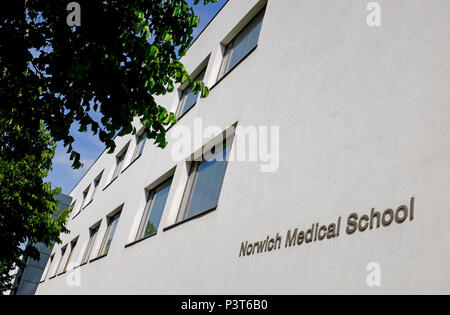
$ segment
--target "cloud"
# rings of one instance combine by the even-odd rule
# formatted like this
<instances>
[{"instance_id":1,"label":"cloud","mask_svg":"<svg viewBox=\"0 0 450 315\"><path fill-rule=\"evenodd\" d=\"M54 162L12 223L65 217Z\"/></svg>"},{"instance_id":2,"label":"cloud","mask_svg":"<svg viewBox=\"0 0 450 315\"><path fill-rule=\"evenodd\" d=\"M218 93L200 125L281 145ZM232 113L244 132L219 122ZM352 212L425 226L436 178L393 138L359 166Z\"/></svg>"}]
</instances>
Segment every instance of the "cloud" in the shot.
<instances>
[{"instance_id":1,"label":"cloud","mask_svg":"<svg viewBox=\"0 0 450 315\"><path fill-rule=\"evenodd\" d=\"M72 162L69 158L69 154L63 152L59 152L54 156L53 161L54 166L60 166L57 168L61 169L58 173L62 171L67 174L67 173L71 174L72 177L81 178L88 169L92 166L96 159L92 158L81 158L81 162L83 165L83 167L79 169L73 169L72 166Z\"/></svg>"},{"instance_id":2,"label":"cloud","mask_svg":"<svg viewBox=\"0 0 450 315\"><path fill-rule=\"evenodd\" d=\"M72 161L70 161L69 156L67 153L61 152L57 152L54 157L52 162L54 163L52 164L58 164L66 166L70 166L72 165Z\"/></svg>"}]
</instances>

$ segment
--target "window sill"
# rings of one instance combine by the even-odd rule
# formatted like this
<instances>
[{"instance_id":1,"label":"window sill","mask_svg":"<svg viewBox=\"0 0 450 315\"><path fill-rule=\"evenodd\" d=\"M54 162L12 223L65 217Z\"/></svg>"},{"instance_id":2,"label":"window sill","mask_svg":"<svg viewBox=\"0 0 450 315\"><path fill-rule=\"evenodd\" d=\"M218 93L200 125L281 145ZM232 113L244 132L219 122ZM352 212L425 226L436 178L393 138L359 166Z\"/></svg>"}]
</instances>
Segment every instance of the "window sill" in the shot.
<instances>
[{"instance_id":1,"label":"window sill","mask_svg":"<svg viewBox=\"0 0 450 315\"><path fill-rule=\"evenodd\" d=\"M236 65L227 72L219 79L217 81L210 89L210 91L212 90L223 80L231 73L248 57L257 49L258 45L258 43L254 48L249 51Z\"/></svg>"},{"instance_id":2,"label":"window sill","mask_svg":"<svg viewBox=\"0 0 450 315\"><path fill-rule=\"evenodd\" d=\"M78 216L81 214L81 210L71 219L73 220Z\"/></svg>"},{"instance_id":3,"label":"window sill","mask_svg":"<svg viewBox=\"0 0 450 315\"><path fill-rule=\"evenodd\" d=\"M58 274L56 275L58 276L62 275L66 273L66 271L64 271Z\"/></svg>"},{"instance_id":4,"label":"window sill","mask_svg":"<svg viewBox=\"0 0 450 315\"><path fill-rule=\"evenodd\" d=\"M157 235L157 233L152 233L154 234L151 234L140 239L125 245L125 248L128 248L143 241L153 237Z\"/></svg>"},{"instance_id":5,"label":"window sill","mask_svg":"<svg viewBox=\"0 0 450 315\"><path fill-rule=\"evenodd\" d=\"M93 199L89 201L82 209L83 210L87 208L93 201Z\"/></svg>"},{"instance_id":6,"label":"window sill","mask_svg":"<svg viewBox=\"0 0 450 315\"><path fill-rule=\"evenodd\" d=\"M89 263L91 263L95 261L99 260L107 256L107 254L105 254L100 256L99 256L90 260Z\"/></svg>"},{"instance_id":7,"label":"window sill","mask_svg":"<svg viewBox=\"0 0 450 315\"><path fill-rule=\"evenodd\" d=\"M117 176L109 182L103 189L104 192L113 182L114 184L114 181L119 177Z\"/></svg>"},{"instance_id":8,"label":"window sill","mask_svg":"<svg viewBox=\"0 0 450 315\"><path fill-rule=\"evenodd\" d=\"M197 104L198 100L193 104L192 104L190 108L188 109L177 118L177 122L179 120L192 110ZM201 98L201 96L196 96L199 98Z\"/></svg>"},{"instance_id":9,"label":"window sill","mask_svg":"<svg viewBox=\"0 0 450 315\"><path fill-rule=\"evenodd\" d=\"M172 128L177 125L178 122L185 116L197 105L198 101L192 105L188 110L178 117L177 118L177 122L174 124L173 124L166 129L166 133Z\"/></svg>"},{"instance_id":10,"label":"window sill","mask_svg":"<svg viewBox=\"0 0 450 315\"><path fill-rule=\"evenodd\" d=\"M121 171L121 175L123 173L135 163L142 155L142 153L140 154L135 158L134 159L133 161L129 163L129 164L125 169Z\"/></svg>"},{"instance_id":11,"label":"window sill","mask_svg":"<svg viewBox=\"0 0 450 315\"><path fill-rule=\"evenodd\" d=\"M50 277L49 280L56 278L57 275L53 275L55 276Z\"/></svg>"},{"instance_id":12,"label":"window sill","mask_svg":"<svg viewBox=\"0 0 450 315\"><path fill-rule=\"evenodd\" d=\"M165 232L174 228L178 226L193 220L197 219L206 215L212 212L213 212L217 209L217 205L216 207L210 209L196 215L186 219L180 221L172 225L168 226L163 229L163 232Z\"/></svg>"}]
</instances>

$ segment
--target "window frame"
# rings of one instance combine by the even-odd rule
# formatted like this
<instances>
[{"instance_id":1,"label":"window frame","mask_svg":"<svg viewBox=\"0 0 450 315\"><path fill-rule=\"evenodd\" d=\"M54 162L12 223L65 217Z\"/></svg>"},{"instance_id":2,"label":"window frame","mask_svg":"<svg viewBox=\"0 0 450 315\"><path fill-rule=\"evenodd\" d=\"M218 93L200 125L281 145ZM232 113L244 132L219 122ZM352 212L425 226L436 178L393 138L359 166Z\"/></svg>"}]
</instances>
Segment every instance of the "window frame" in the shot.
<instances>
[{"instance_id":1,"label":"window frame","mask_svg":"<svg viewBox=\"0 0 450 315\"><path fill-rule=\"evenodd\" d=\"M115 228L113 236L112 234L111 244L114 237L121 214L121 208L119 211L112 215L108 217L107 227L100 249L98 253L97 258L108 255L109 251L105 253L106 245L108 241L111 231L112 226L116 219L117 219L116 227Z\"/></svg>"},{"instance_id":2,"label":"window frame","mask_svg":"<svg viewBox=\"0 0 450 315\"><path fill-rule=\"evenodd\" d=\"M187 100L192 92L189 87L189 85L187 85L181 92L181 93L180 97L175 116L179 119L183 116L196 105L201 94L200 92L195 94L196 96L196 100L189 108L185 110ZM206 61L206 65L203 66L196 76L195 75L194 81L204 81L206 74L208 64Z\"/></svg>"},{"instance_id":3,"label":"window frame","mask_svg":"<svg viewBox=\"0 0 450 315\"><path fill-rule=\"evenodd\" d=\"M56 269L54 276L58 275L59 274L62 262L66 253L67 247L70 244L67 244L61 248L61 256Z\"/></svg>"},{"instance_id":4,"label":"window frame","mask_svg":"<svg viewBox=\"0 0 450 315\"><path fill-rule=\"evenodd\" d=\"M224 77L227 73L231 71L231 69L228 69L234 47L236 41L235 40L240 33L234 37L231 41L231 42L226 45L224 50L222 62L220 67L218 76L217 81Z\"/></svg>"},{"instance_id":5,"label":"window frame","mask_svg":"<svg viewBox=\"0 0 450 315\"><path fill-rule=\"evenodd\" d=\"M135 240L137 241L153 235L157 234L157 232L147 235L145 235L145 231L147 227L152 211L153 213L153 208L156 194L164 189L169 186L169 194L171 189L173 179L173 175L158 185L154 188L148 191L147 199L144 210ZM165 204L165 206L167 202L167 198ZM160 223L158 227L159 230ZM163 211L164 214L164 208Z\"/></svg>"},{"instance_id":6,"label":"window frame","mask_svg":"<svg viewBox=\"0 0 450 315\"><path fill-rule=\"evenodd\" d=\"M116 165L113 173L112 176L111 182L118 178L120 173L123 168L126 156L128 151L129 145L129 143L115 156L116 160Z\"/></svg>"},{"instance_id":7,"label":"window frame","mask_svg":"<svg viewBox=\"0 0 450 315\"><path fill-rule=\"evenodd\" d=\"M143 150L145 146L147 140L146 131L144 128L140 133L136 134L136 138L135 136L136 142L136 146L131 161L133 162L143 154ZM143 142L141 146L140 147L141 142Z\"/></svg>"},{"instance_id":8,"label":"window frame","mask_svg":"<svg viewBox=\"0 0 450 315\"><path fill-rule=\"evenodd\" d=\"M258 34L258 38L254 47L247 52L233 67L229 68L229 67L235 47L236 41L243 32L246 31L249 26L257 19L261 17L261 29L264 20L266 9L266 5L247 23L245 25L228 43L229 44L224 45L224 51L222 60L216 81L218 82L222 79L242 62L247 56L251 54L258 45L261 32Z\"/></svg>"},{"instance_id":9,"label":"window frame","mask_svg":"<svg viewBox=\"0 0 450 315\"><path fill-rule=\"evenodd\" d=\"M179 101L176 112L176 117L180 117L182 116L182 112L184 108L188 97L191 92L190 91L189 86L186 86L181 92L180 98ZM195 107L195 104L194 105Z\"/></svg>"},{"instance_id":10,"label":"window frame","mask_svg":"<svg viewBox=\"0 0 450 315\"><path fill-rule=\"evenodd\" d=\"M188 211L190 207L197 182L199 173L199 169L201 165L208 161L203 155L201 161L190 161L190 168L188 178L183 195L181 203L175 223L176 225L180 223L202 215L207 213L217 208L225 177L228 166L228 160L227 158L225 168L224 170L224 174L221 179L220 187L219 191L219 195L215 206L210 209L207 209L191 217L187 217ZM223 140L222 145L223 150L221 152L225 151L228 147L231 151L232 147L234 138L234 133L233 135ZM229 145L227 146L228 141Z\"/></svg>"},{"instance_id":11,"label":"window frame","mask_svg":"<svg viewBox=\"0 0 450 315\"><path fill-rule=\"evenodd\" d=\"M90 259L93 252L95 243L97 239L99 232L101 223L98 223L97 225L89 229L89 240L81 262L81 264L85 264L89 262Z\"/></svg>"},{"instance_id":12,"label":"window frame","mask_svg":"<svg viewBox=\"0 0 450 315\"><path fill-rule=\"evenodd\" d=\"M78 242L78 237L76 238L70 242L70 251L65 263L64 267L62 271L62 273L66 272L67 270L68 265L70 261L74 250Z\"/></svg>"},{"instance_id":13,"label":"window frame","mask_svg":"<svg viewBox=\"0 0 450 315\"><path fill-rule=\"evenodd\" d=\"M83 199L81 205L81 209L83 209L88 205L90 201L88 201L89 192L91 187L90 183L87 188L84 190L82 194L83 194Z\"/></svg>"},{"instance_id":14,"label":"window frame","mask_svg":"<svg viewBox=\"0 0 450 315\"><path fill-rule=\"evenodd\" d=\"M47 268L44 273L42 279L41 277L41 282L45 281L47 278L51 269L55 256L55 253L54 253L50 255Z\"/></svg>"},{"instance_id":15,"label":"window frame","mask_svg":"<svg viewBox=\"0 0 450 315\"><path fill-rule=\"evenodd\" d=\"M103 174L103 170L94 180L92 185L93 187L93 189L91 195L89 199L90 199L88 203L89 205L94 199L94 197L100 185Z\"/></svg>"},{"instance_id":16,"label":"window frame","mask_svg":"<svg viewBox=\"0 0 450 315\"><path fill-rule=\"evenodd\" d=\"M77 205L77 200L75 199L69 207L72 207L71 216L72 214L72 220L76 218L81 212L81 208L80 206L77 212L74 212L77 210L75 209Z\"/></svg>"}]
</instances>

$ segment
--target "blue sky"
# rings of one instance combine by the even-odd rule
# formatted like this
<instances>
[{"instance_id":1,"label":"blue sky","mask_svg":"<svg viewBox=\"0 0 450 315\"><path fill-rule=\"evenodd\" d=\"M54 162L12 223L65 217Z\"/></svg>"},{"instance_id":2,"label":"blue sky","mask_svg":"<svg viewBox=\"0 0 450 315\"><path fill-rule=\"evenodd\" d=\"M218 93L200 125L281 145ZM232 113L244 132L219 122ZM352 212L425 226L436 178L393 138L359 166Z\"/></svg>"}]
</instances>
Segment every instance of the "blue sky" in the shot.
<instances>
[{"instance_id":1,"label":"blue sky","mask_svg":"<svg viewBox=\"0 0 450 315\"><path fill-rule=\"evenodd\" d=\"M53 168L46 180L52 183L53 187L61 187L64 194L69 194L73 188L99 156L104 150L104 145L98 139L98 137L89 132L83 133L77 132L78 128L74 125L71 132L75 139L74 149L81 154L81 160L84 165L81 169L75 170L71 168L71 162L62 143L58 143L57 149L53 161ZM195 38L203 30L214 16L223 6L228 0L219 0L218 2L204 6L202 0L194 9L196 14L200 16L200 25L194 32ZM188 0L189 5L193 5L193 0Z\"/></svg>"}]
</instances>

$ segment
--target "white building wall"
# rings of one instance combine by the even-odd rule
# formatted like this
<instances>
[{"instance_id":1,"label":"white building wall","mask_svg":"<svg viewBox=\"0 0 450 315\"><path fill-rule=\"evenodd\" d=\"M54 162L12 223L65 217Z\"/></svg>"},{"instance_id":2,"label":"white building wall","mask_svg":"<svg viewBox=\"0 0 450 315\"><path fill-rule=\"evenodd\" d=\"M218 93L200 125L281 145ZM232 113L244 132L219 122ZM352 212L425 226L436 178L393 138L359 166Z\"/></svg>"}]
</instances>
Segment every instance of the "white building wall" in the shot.
<instances>
[{"instance_id":1,"label":"white building wall","mask_svg":"<svg viewBox=\"0 0 450 315\"><path fill-rule=\"evenodd\" d=\"M106 216L123 204L122 214L108 256L75 269L81 277L80 286L69 286L67 280L74 273L67 273L44 281L38 286L37 294L146 293L228 294L265 293L450 293L449 210L450 162L450 8L447 0L379 0L382 10L382 26L370 28L366 23L368 1L352 0L335 1L319 0L269 0L257 49L212 89L208 98L199 100L194 108L179 121L179 125L194 129L194 119L201 116L203 126L216 125L225 129L238 121L239 126L280 126L279 169L271 173L262 173L257 162L229 162L217 210L204 216L163 232L164 228L174 224L188 175L186 163L173 161L171 154L174 128L168 131L169 146L162 151L147 141L143 154L104 190L114 169L115 156L103 153L70 195L79 203L83 192L104 169L103 177L94 199L75 219L69 221L70 235L62 235L63 244L54 247L55 261L59 260L61 247L79 236L78 243L72 258L80 263L89 238L89 227L102 220L94 252L98 251L106 229ZM264 3L256 0L230 0L193 45L182 61L191 72L210 55L205 82L212 87L215 83L223 52L220 43L227 43ZM157 235L127 248L123 247L134 240L145 204L145 188L176 167L174 179ZM369 214L371 209L382 210L409 203L411 197L415 197L415 217L413 221L351 235L345 233L345 221L350 213ZM295 228L307 230L314 223L329 224L342 216L341 234L338 238L284 249L286 231ZM278 233L283 237L281 250L239 258L240 243L260 241ZM366 284L366 265L377 261L381 267L381 287L371 287ZM116 139L118 151L131 140L125 167L129 164L135 145L133 136ZM175 112L178 100L175 92L157 100Z\"/></svg>"}]
</instances>

